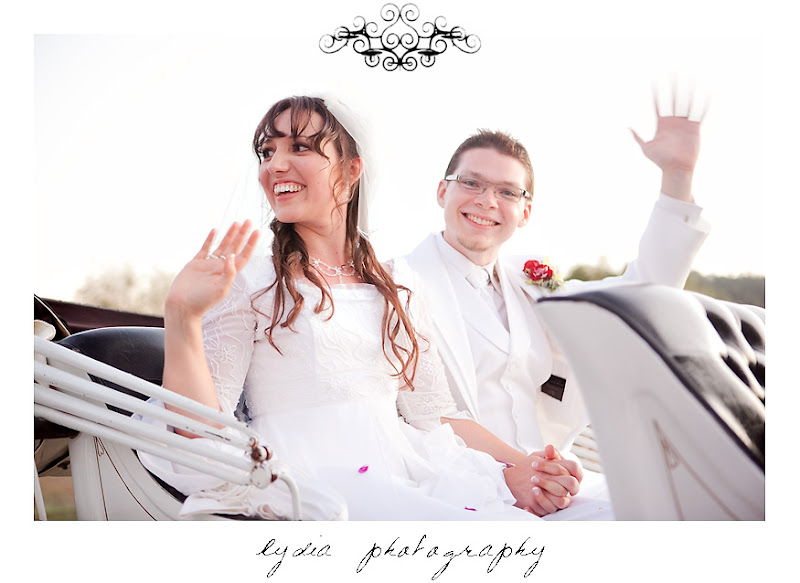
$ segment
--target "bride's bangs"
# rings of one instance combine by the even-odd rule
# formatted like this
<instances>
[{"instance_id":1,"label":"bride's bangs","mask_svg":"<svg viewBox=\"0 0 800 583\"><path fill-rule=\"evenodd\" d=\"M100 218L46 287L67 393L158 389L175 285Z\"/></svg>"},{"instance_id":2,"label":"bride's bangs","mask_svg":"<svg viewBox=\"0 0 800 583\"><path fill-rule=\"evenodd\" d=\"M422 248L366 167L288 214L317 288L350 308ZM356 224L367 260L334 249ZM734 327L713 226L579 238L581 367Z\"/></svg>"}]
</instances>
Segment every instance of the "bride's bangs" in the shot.
<instances>
[{"instance_id":1,"label":"bride's bangs","mask_svg":"<svg viewBox=\"0 0 800 583\"><path fill-rule=\"evenodd\" d=\"M262 146L265 141L278 137L285 137L285 134L277 129L275 123L278 117L287 110L291 110L290 119L291 138L296 138L304 132L311 122L314 113L319 114L323 122L320 130L306 137L317 153L327 158L323 151L323 145L329 141L333 143L338 154L342 157L344 148L351 149L349 144L343 146L344 136L350 137L335 117L324 104L321 99L307 96L294 96L276 102L264 116L256 129L253 141L253 150L259 160L263 160Z\"/></svg>"}]
</instances>

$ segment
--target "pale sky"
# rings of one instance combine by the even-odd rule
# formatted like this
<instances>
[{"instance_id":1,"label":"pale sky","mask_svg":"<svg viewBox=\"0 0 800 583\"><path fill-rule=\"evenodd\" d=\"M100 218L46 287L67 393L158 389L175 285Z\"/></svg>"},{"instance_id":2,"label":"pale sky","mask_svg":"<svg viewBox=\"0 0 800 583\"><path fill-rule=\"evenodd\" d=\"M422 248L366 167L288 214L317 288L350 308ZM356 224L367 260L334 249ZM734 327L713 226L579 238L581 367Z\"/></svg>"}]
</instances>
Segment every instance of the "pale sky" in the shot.
<instances>
[{"instance_id":1,"label":"pale sky","mask_svg":"<svg viewBox=\"0 0 800 583\"><path fill-rule=\"evenodd\" d=\"M34 37L36 214L40 233L36 246L35 288L41 296L67 298L87 275L127 261L142 272L154 267L175 273L199 246L209 228L237 217L225 212L227 200L247 184L252 200L261 200L249 147L254 127L272 102L293 92L333 92L370 120L380 174L371 215L377 252L385 258L411 251L422 238L443 226L442 212L435 200L436 186L455 147L479 127L507 130L528 146L536 178L532 223L516 233L506 251L546 255L563 270L604 257L616 268L631 260L660 183L660 171L642 155L628 128L649 139L654 129L653 85L666 97L677 82L680 114L693 87L696 107L711 103L702 130L702 151L695 178L695 196L714 228L694 267L708 274L765 273L763 164L764 48L762 39L746 35L677 37L606 34L599 28L593 36L537 32L509 17L500 30L489 25L479 12L452 4L440 13L481 38L482 48L471 56L450 47L431 68L411 72L370 69L349 47L329 56L318 48L319 37L361 14L383 25L376 8L354 2L354 8L305 15L305 27L270 26L268 36L249 34L88 35L41 35ZM423 9L421 20L440 15Z\"/></svg>"},{"instance_id":2,"label":"pale sky","mask_svg":"<svg viewBox=\"0 0 800 583\"><path fill-rule=\"evenodd\" d=\"M410 72L369 69L349 47L331 56L318 49L319 38L360 15L377 23L383 1L291 2L230 1L209 6L197 2L154 0L125 3L96 0L39 1L19 14L6 11L0 38L5 75L19 91L7 90L4 119L13 137L2 141L7 204L2 215L6 235L4 283L21 274L41 296L68 297L89 273L128 261L138 269L176 270L197 250L207 230L222 220L227 198L250 183L256 169L248 149L253 129L272 101L300 91L334 91L371 119L383 176L374 206L375 246L384 258L409 251L425 234L443 227L434 192L452 150L479 126L508 130L529 147L536 174L533 221L508 246L516 253L546 254L561 268L606 256L614 267L632 258L639 235L658 192L659 174L631 138L630 126L649 139L655 124L650 87L695 84L698 97L712 97L702 132L703 142L694 191L714 229L694 264L702 273L769 273L770 333L771 383L776 382L770 413L771 478L768 482L768 524L680 524L546 525L540 528L399 524L390 525L238 524L231 530L163 526L147 549L131 542L151 539L151 532L126 524L32 528L28 505L11 505L25 525L23 547L45 552L50 565L64 565L66 579L106 580L102 567L124 570L136 578L157 568L204 580L234 576L264 578L266 562L254 556L271 536L290 546L334 541L338 555L326 563L288 563L273 580L294 581L309 573L347 577L373 541L415 543L423 533L447 551L460 544L521 543L526 537L549 548L534 576L548 581L610 575L620 580L670 581L689 572L694 579L752 580L787 556L782 533L795 511L786 490L795 456L781 454L780 427L796 424L789 387L794 386L794 307L796 229L790 201L797 197L797 180L786 175L796 164L796 102L792 16L766 4L688 0L649 3L643 0L492 2L417 1L423 22L441 16L481 38L482 49L470 56L450 47L431 68ZM485 565L455 563L439 581L522 580L522 562L490 575L481 571ZM387 560L378 580L362 573L357 581L429 580L433 564L392 563ZM30 291L5 285L13 331L27 323ZM29 450L13 444L14 476L30 470ZM22 400L13 410L25 411L28 371L6 388ZM3 352L13 361L28 362L29 356L12 341ZM147 553L149 567L140 569L130 553ZM27 569L44 555L21 555ZM18 499L30 500L27 488Z\"/></svg>"}]
</instances>

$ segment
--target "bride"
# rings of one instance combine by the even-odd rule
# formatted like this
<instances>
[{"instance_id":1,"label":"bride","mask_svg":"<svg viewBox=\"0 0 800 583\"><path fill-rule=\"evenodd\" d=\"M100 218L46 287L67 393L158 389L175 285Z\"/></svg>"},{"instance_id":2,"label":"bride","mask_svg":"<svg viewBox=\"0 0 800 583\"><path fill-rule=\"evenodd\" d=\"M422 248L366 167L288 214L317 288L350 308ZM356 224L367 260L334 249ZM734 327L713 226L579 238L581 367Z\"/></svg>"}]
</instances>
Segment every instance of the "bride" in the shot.
<instances>
[{"instance_id":1,"label":"bride","mask_svg":"<svg viewBox=\"0 0 800 583\"><path fill-rule=\"evenodd\" d=\"M253 254L259 235L248 222L232 225L214 250L212 230L197 254L176 277L166 298L164 387L232 415L243 391L252 426L283 462L321 489L319 495L343 500L350 520L428 520L537 519L531 511L537 496L567 497L578 485L571 476L562 476L532 488L530 459L510 448L455 409L436 350L427 339L424 307L415 302L411 272L400 262L382 266L364 233L366 217L365 161L361 147L340 120L356 118L338 101L313 97L291 97L272 105L255 132L253 148L259 160L259 180L272 211L272 255L259 259ZM227 484L151 455L139 453L145 467L189 496L183 506L186 514L200 506L222 512L280 516L273 486L264 490ZM329 518L314 511L314 492L303 495L303 518Z\"/></svg>"}]
</instances>

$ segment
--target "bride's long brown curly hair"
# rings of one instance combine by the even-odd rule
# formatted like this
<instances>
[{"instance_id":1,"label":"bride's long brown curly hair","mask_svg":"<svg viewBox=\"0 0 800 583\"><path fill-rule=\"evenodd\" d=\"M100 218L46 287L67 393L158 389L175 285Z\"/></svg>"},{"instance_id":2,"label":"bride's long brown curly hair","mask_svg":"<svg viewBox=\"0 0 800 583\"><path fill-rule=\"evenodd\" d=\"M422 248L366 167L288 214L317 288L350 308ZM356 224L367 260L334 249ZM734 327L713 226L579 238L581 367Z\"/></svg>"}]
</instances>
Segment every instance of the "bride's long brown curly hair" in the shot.
<instances>
[{"instance_id":1,"label":"bride's long brown curly hair","mask_svg":"<svg viewBox=\"0 0 800 583\"><path fill-rule=\"evenodd\" d=\"M384 299L383 331L395 360L387 353L387 343L383 343L384 354L400 378L412 391L419 351L417 336L407 312L411 293L407 287L395 283L390 275L377 259L371 244L359 231L357 227L360 180L348 185L343 172L358 155L356 142L329 110L321 98L295 95L275 103L265 115L255 130L252 147L259 162L263 161L262 145L268 139L285 136L274 127L277 117L289 108L292 138L301 135L316 112L323 121L321 130L309 137L315 151L330 161L323 151L323 147L329 142L333 144L339 157L338 167L334 173L336 182L332 187L332 195L338 200L334 212L340 212L344 206L346 225L345 254L353 257L355 272L363 282L374 285ZM253 301L274 288L275 294L272 317L266 335L271 345L281 352L273 339L273 330L279 326L291 329L304 305L304 298L297 290L294 277L299 272L321 291L321 300L314 308L316 314L330 306L332 316L334 307L330 289L314 268L309 266L309 256L303 240L296 232L293 223L284 223L274 217L269 224L273 234L272 257L277 279L254 297ZM286 294L292 298L293 304L287 313ZM401 292L406 301L401 301Z\"/></svg>"}]
</instances>

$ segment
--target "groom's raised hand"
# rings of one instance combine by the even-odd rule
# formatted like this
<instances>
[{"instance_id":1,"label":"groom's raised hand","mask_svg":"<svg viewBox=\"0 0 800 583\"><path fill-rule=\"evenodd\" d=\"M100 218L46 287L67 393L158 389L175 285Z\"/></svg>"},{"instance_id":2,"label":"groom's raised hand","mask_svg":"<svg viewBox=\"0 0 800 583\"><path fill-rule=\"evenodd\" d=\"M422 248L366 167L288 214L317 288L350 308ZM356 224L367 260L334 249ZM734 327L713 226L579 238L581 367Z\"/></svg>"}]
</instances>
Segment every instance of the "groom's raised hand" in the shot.
<instances>
[{"instance_id":1,"label":"groom's raised hand","mask_svg":"<svg viewBox=\"0 0 800 583\"><path fill-rule=\"evenodd\" d=\"M634 129L630 130L645 156L658 166L662 171L662 190L664 194L683 201L694 202L691 189L693 173L699 156L700 146L700 126L706 110L697 113L693 112L693 95L690 93L684 116L676 112L677 100L677 90L673 89L671 115L663 115L654 89L654 100L657 117L656 135L649 141L644 141Z\"/></svg>"}]
</instances>

